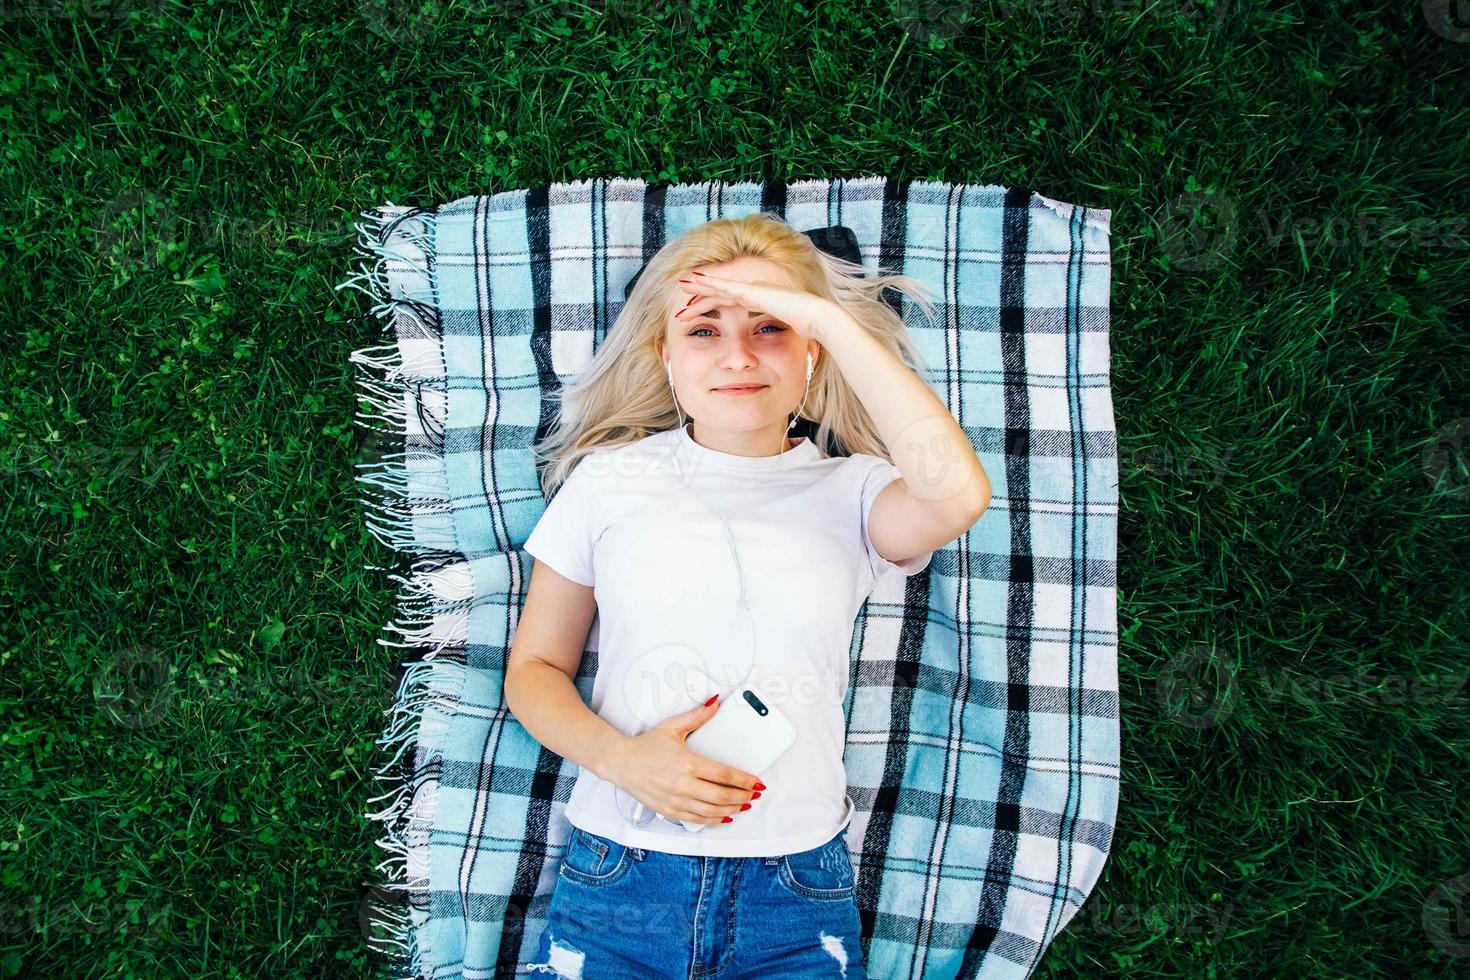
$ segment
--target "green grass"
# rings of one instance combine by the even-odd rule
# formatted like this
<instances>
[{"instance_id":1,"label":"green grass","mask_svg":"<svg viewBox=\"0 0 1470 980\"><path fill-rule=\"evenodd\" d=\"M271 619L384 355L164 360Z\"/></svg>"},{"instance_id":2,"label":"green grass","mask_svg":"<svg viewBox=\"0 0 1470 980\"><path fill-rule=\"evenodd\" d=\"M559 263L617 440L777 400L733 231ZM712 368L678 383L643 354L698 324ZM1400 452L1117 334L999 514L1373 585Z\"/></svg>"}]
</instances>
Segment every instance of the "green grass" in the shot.
<instances>
[{"instance_id":1,"label":"green grass","mask_svg":"<svg viewBox=\"0 0 1470 980\"><path fill-rule=\"evenodd\" d=\"M1470 41L1420 3L1222 3L1192 20L1193 3L960 2L901 23L892 4L675 4L646 19L628 3L238 5L150 0L17 0L0 10L4 331L0 409L7 614L0 657L0 976L367 976L358 898L383 857L366 811L401 652L376 643L394 612L387 554L364 529L352 463L366 457L348 352L381 341L360 294L343 290L357 211L602 175L661 181L788 180L867 174L1029 187L1060 200L1113 209L1113 394L1121 445L1120 608L1124 783L1115 843L1102 883L1041 965L1043 976L1454 976L1470 968L1470 940L1434 889L1470 890L1467 736L1467 302ZM1177 226L1202 210L1199 238Z\"/></svg>"}]
</instances>

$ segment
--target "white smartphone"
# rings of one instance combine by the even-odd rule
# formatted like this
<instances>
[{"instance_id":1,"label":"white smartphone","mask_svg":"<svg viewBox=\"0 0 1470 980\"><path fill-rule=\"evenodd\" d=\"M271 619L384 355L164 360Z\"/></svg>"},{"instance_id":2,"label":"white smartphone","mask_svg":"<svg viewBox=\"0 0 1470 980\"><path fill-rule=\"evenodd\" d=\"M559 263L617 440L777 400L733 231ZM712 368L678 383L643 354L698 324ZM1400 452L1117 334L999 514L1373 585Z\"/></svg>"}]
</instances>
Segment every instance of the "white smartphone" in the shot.
<instances>
[{"instance_id":1,"label":"white smartphone","mask_svg":"<svg viewBox=\"0 0 1470 980\"><path fill-rule=\"evenodd\" d=\"M685 747L696 754L759 775L796 742L798 732L792 722L750 687L742 685L719 707L714 716L686 738ZM699 832L712 825L679 820L680 824L692 832Z\"/></svg>"}]
</instances>

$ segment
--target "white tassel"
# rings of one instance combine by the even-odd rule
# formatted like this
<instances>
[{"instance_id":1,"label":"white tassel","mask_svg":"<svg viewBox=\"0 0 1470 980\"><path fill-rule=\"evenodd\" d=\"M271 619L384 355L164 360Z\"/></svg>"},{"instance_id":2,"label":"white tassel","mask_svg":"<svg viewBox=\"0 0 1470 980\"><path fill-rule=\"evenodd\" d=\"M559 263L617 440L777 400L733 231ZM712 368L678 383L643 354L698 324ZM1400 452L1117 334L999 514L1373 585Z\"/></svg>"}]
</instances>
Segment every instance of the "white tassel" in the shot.
<instances>
[{"instance_id":1,"label":"white tassel","mask_svg":"<svg viewBox=\"0 0 1470 980\"><path fill-rule=\"evenodd\" d=\"M428 829L432 826L440 767L436 752L447 730L448 716L433 705L454 705L464 684L464 667L436 656L447 643L464 642L464 615L446 617L435 609L462 600L467 571L462 562L445 564L441 554L455 550L447 483L441 459L435 468L416 455L412 471L408 452L386 452L356 466L365 525L380 544L415 559L411 576L389 575L400 584L395 620L384 626L409 640L401 645L379 637L380 645L419 647L422 659L406 664L399 690L384 714L391 718L376 743L393 754L373 775L391 788L367 802L388 804L363 816L382 825L377 845L388 855L376 868L385 878L374 889L408 897L425 894L428 886ZM411 435L443 435L444 397L428 386L443 382L434 284L428 260L434 245L435 215L389 204L363 213L356 227L358 252L368 259L335 288L365 292L384 333L392 329L396 342L350 352L349 361L356 366L357 399L356 423L393 441ZM371 926L388 934L371 938L371 948L389 957L401 980L419 980L430 961L423 924L428 916L411 906L380 905L369 896L367 912ZM410 746L429 750L423 766L408 779L397 773L398 761Z\"/></svg>"}]
</instances>

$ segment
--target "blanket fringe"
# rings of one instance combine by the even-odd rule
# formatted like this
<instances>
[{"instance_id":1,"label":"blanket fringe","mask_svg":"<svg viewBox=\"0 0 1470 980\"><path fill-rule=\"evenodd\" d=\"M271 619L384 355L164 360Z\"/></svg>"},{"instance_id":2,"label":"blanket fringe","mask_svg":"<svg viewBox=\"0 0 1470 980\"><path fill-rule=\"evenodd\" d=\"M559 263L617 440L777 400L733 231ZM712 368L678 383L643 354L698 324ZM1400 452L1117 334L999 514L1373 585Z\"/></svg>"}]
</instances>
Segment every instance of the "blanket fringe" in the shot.
<instances>
[{"instance_id":1,"label":"blanket fringe","mask_svg":"<svg viewBox=\"0 0 1470 980\"><path fill-rule=\"evenodd\" d=\"M389 204L360 213L356 253L368 257L335 289L354 288L373 300L368 316L380 319L382 331L394 330L393 342L352 351L359 407L353 422L370 434L371 459L356 466L366 526L377 541L410 563L407 575L374 564L398 585L394 618L383 629L401 635L402 642L379 637L378 644L410 650L394 701L382 712L390 718L377 743L389 758L373 775L390 787L367 802L387 804L362 816L381 825L377 844L387 855L375 868L383 880L369 885L363 908L364 939L394 980L426 980L430 976L428 939L429 833L435 815L442 749L451 711L463 689L466 665L440 653L467 638L470 572L455 547L442 454L413 450L421 443L441 449L446 420L440 325L432 266L436 211Z\"/></svg>"}]
</instances>

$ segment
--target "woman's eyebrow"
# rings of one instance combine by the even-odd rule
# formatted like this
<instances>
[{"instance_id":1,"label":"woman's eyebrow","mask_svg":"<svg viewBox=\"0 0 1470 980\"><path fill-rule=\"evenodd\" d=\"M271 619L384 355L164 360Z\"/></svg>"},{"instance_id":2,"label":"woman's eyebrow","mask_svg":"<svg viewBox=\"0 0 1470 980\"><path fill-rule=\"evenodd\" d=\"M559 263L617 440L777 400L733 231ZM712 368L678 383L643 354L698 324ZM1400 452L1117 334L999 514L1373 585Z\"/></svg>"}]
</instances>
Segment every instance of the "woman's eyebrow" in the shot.
<instances>
[{"instance_id":1,"label":"woman's eyebrow","mask_svg":"<svg viewBox=\"0 0 1470 980\"><path fill-rule=\"evenodd\" d=\"M701 316L714 319L719 319L719 308L714 308ZM765 312L753 311L748 313L748 318L751 319L766 316Z\"/></svg>"}]
</instances>

